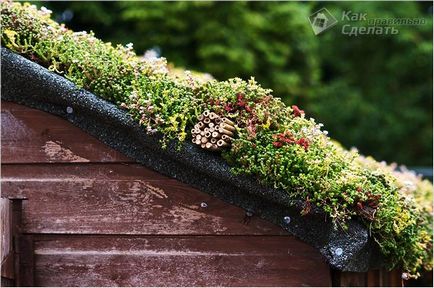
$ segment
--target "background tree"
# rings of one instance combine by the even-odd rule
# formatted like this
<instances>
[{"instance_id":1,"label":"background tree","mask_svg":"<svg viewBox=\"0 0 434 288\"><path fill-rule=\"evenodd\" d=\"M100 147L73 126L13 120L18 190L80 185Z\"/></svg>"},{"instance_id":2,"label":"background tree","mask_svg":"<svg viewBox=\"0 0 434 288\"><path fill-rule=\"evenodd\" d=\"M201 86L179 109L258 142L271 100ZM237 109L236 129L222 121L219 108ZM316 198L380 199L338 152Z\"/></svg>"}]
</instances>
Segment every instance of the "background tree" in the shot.
<instances>
[{"instance_id":1,"label":"background tree","mask_svg":"<svg viewBox=\"0 0 434 288\"><path fill-rule=\"evenodd\" d=\"M363 35L349 37L340 33L342 26L348 22L340 23L337 28L318 37L319 54L323 73L320 85L316 86L309 95L309 110L322 120L331 131L333 136L347 146L356 145L362 152L371 154L380 160L397 161L411 165L432 165L432 117L432 92L433 79L432 64L432 15L428 13L429 6L418 3L403 2L393 6L386 2L352 3L335 3L331 13L341 16L343 11L366 12L369 18L424 18L428 21L425 25L405 26L396 26L400 33L395 35ZM352 25L359 23L351 21Z\"/></svg>"}]
</instances>

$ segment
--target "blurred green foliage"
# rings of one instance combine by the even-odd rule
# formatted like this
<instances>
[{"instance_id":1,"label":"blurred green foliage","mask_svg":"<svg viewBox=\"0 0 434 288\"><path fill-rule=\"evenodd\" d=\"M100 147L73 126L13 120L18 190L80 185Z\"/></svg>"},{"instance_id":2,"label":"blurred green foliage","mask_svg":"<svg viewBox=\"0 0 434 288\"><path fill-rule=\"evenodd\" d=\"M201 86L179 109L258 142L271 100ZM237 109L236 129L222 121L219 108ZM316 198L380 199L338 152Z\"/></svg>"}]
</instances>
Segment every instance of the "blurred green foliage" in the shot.
<instances>
[{"instance_id":1,"label":"blurred green foliage","mask_svg":"<svg viewBox=\"0 0 434 288\"><path fill-rule=\"evenodd\" d=\"M319 49L322 70L324 74L320 85L316 87L310 95L308 110L313 112L317 118L322 120L331 131L331 136L339 140L346 146L356 145L362 153L370 153L380 160L397 161L411 165L432 165L433 136L432 131L432 96L433 91L432 52L432 15L428 14L427 6L414 2L397 2L393 5L384 2L353 3L339 3L330 11L335 15L342 15L342 10L367 13L370 18L427 18L426 25L410 26L396 26L400 33L395 35L362 35L355 37L349 37L340 33L341 25L335 30L326 32L318 39L323 49Z\"/></svg>"},{"instance_id":2,"label":"blurred green foliage","mask_svg":"<svg viewBox=\"0 0 434 288\"><path fill-rule=\"evenodd\" d=\"M363 154L370 154L379 160L394 161L409 165L432 165L433 136L432 131L432 89L433 85L432 58L432 2L396 2L392 5L384 2L341 2L337 3L263 2L93 2L51 2L42 4L54 11L58 21L63 22L76 31L93 30L97 36L107 41L125 44L133 41L135 49L139 54L149 49L157 50L175 65L210 73L221 80L237 76L246 79L252 74L264 87L273 88L275 96L281 97L285 102L301 105L306 112L324 123L331 136L348 147L357 146ZM358 25L358 22L347 23L341 20L342 10L368 14L368 18L426 18L426 25L398 26L399 35L362 35L350 37L341 33L343 24ZM316 37L313 33L307 17L324 5L340 22L334 27Z\"/></svg>"}]
</instances>

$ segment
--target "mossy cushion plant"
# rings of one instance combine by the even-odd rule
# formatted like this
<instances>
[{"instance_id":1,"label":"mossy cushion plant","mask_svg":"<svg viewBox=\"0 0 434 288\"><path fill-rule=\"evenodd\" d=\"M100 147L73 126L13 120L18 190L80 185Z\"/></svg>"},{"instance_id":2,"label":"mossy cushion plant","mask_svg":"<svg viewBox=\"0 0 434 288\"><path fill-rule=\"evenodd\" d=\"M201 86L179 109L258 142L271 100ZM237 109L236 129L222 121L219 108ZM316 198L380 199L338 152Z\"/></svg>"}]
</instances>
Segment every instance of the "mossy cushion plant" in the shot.
<instances>
[{"instance_id":1,"label":"mossy cushion plant","mask_svg":"<svg viewBox=\"0 0 434 288\"><path fill-rule=\"evenodd\" d=\"M237 136L231 148L222 155L232 167L233 173L255 176L262 184L282 189L295 199L303 199L305 203L302 214L308 214L313 206L321 207L338 229L345 229L349 218L358 218L366 225L391 267L400 267L411 277L417 277L423 269L432 269L432 184L417 177L408 171L398 172L393 167L359 155L356 151L347 151L329 138L325 130L297 106L288 107L279 99L271 96L272 91L261 87L253 78L247 81L236 78L221 82L210 79L200 79L188 73L182 77L168 71L166 61L161 58L137 57L131 45L117 46L97 40L92 33L71 31L50 19L50 11L26 4L3 1L1 5L2 45L42 65L101 97L122 107L150 134L161 132L164 136L162 143L163 149L168 140L190 141L190 131L200 114L209 110L234 120L238 126Z\"/></svg>"}]
</instances>

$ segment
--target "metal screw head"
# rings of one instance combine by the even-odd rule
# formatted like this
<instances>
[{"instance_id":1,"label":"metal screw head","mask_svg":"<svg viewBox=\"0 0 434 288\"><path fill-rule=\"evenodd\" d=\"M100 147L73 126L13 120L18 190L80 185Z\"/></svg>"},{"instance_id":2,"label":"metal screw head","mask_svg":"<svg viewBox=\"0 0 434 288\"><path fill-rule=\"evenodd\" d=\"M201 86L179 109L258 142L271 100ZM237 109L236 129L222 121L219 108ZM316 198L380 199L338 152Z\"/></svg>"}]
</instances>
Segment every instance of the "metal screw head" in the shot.
<instances>
[{"instance_id":1,"label":"metal screw head","mask_svg":"<svg viewBox=\"0 0 434 288\"><path fill-rule=\"evenodd\" d=\"M208 204L204 202L203 201L200 205L201 208L207 208L208 206Z\"/></svg>"},{"instance_id":2,"label":"metal screw head","mask_svg":"<svg viewBox=\"0 0 434 288\"><path fill-rule=\"evenodd\" d=\"M285 224L289 224L291 221L291 220L290 216L285 216L283 219L283 220Z\"/></svg>"},{"instance_id":3,"label":"metal screw head","mask_svg":"<svg viewBox=\"0 0 434 288\"><path fill-rule=\"evenodd\" d=\"M343 254L343 249L341 248L336 248L334 252L335 255L340 256Z\"/></svg>"},{"instance_id":4,"label":"metal screw head","mask_svg":"<svg viewBox=\"0 0 434 288\"><path fill-rule=\"evenodd\" d=\"M73 113L73 108L69 106L66 108L66 112L69 114Z\"/></svg>"}]
</instances>

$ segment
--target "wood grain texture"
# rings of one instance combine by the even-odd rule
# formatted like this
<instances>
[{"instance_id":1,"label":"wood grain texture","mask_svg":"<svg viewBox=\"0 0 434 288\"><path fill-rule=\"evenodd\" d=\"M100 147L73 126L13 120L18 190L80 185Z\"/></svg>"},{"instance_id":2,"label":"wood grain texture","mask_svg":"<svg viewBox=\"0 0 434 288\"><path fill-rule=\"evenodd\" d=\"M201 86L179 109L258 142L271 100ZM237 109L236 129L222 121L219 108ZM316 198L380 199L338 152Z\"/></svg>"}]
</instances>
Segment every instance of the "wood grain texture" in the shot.
<instances>
[{"instance_id":1,"label":"wood grain texture","mask_svg":"<svg viewBox=\"0 0 434 288\"><path fill-rule=\"evenodd\" d=\"M367 273L346 272L340 272L339 275L340 275L339 284L340 287L363 287L367 286Z\"/></svg>"},{"instance_id":2,"label":"wood grain texture","mask_svg":"<svg viewBox=\"0 0 434 288\"><path fill-rule=\"evenodd\" d=\"M23 203L23 232L28 233L64 233L87 234L148 234L197 235L288 235L285 231L279 227L256 217L252 218L248 225L243 223L246 212L178 181L164 176L137 164L122 165L118 164L78 164L58 165L51 164L47 165L3 165L2 194L9 197L25 197L29 199ZM207 203L207 208L201 207L201 203Z\"/></svg>"},{"instance_id":3,"label":"wood grain texture","mask_svg":"<svg viewBox=\"0 0 434 288\"><path fill-rule=\"evenodd\" d=\"M11 233L12 229L11 224L11 219L12 213L10 200L6 198L0 198L0 214L1 220L0 218L1 248L1 264L12 250L12 237Z\"/></svg>"},{"instance_id":4,"label":"wood grain texture","mask_svg":"<svg viewBox=\"0 0 434 288\"><path fill-rule=\"evenodd\" d=\"M385 270L387 269L383 269L379 272L381 273L381 278L382 282L380 285L384 287L401 287L403 284L402 277L401 279L402 272L397 269L391 271Z\"/></svg>"},{"instance_id":5,"label":"wood grain texture","mask_svg":"<svg viewBox=\"0 0 434 288\"><path fill-rule=\"evenodd\" d=\"M29 287L34 286L35 269L34 256L34 235L20 235L17 240L17 244L18 248L17 253L19 254L19 258L18 263L19 263L18 276L16 280L17 287Z\"/></svg>"},{"instance_id":6,"label":"wood grain texture","mask_svg":"<svg viewBox=\"0 0 434 288\"><path fill-rule=\"evenodd\" d=\"M67 162L133 162L131 159L108 147L95 138L85 133L81 130L63 119L45 112L8 102L2 100L1 107L1 120L2 124L1 137L1 142L2 148L1 157L2 163L44 163Z\"/></svg>"},{"instance_id":7,"label":"wood grain texture","mask_svg":"<svg viewBox=\"0 0 434 288\"><path fill-rule=\"evenodd\" d=\"M267 236L247 237L204 236L200 237L57 237L35 240L35 285L40 286L253 286L328 286L330 281L327 265L318 253L311 247L291 237L271 237Z\"/></svg>"},{"instance_id":8,"label":"wood grain texture","mask_svg":"<svg viewBox=\"0 0 434 288\"><path fill-rule=\"evenodd\" d=\"M12 211L11 200L4 198L0 198L0 222L1 252L1 277L10 279L14 279L14 257L13 253L12 230Z\"/></svg>"},{"instance_id":9,"label":"wood grain texture","mask_svg":"<svg viewBox=\"0 0 434 288\"><path fill-rule=\"evenodd\" d=\"M289 235L281 228L255 217L245 223L246 212L178 181L164 176L131 161L64 120L46 113L10 103L2 102L2 196L16 199L16 222L20 224L17 239L17 285L38 286L324 286L330 285L329 267L318 251Z\"/></svg>"}]
</instances>

